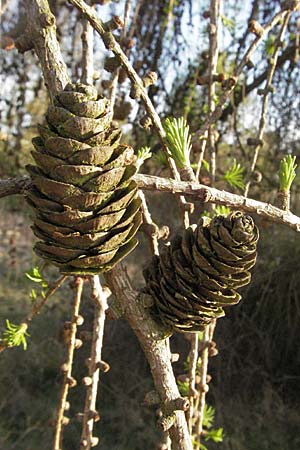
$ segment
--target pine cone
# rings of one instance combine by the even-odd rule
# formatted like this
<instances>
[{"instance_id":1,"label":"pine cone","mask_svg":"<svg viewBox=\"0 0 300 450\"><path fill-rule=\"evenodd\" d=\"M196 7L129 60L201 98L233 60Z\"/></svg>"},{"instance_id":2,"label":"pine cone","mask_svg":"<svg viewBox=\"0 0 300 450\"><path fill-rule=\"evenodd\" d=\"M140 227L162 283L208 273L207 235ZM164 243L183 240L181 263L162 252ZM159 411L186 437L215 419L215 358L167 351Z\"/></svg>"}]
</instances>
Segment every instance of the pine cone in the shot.
<instances>
[{"instance_id":1,"label":"pine cone","mask_svg":"<svg viewBox=\"0 0 300 450\"><path fill-rule=\"evenodd\" d=\"M150 265L144 272L144 277L146 281L146 292L155 299L155 314L164 325L176 331L183 332L200 331L214 319L224 316L223 306L227 306L237 304L241 298L236 289L249 283L251 276L248 270L254 266L256 259L256 248L258 237L258 230L251 217L239 212L233 212L228 217L218 216L212 219L206 217L202 219L198 225L194 225L175 237L170 246L165 247L160 257L154 256Z\"/></svg>"},{"instance_id":2,"label":"pine cone","mask_svg":"<svg viewBox=\"0 0 300 450\"><path fill-rule=\"evenodd\" d=\"M80 84L70 84L55 97L54 105L49 107L46 114L47 126L39 126L39 136L33 139L34 150L32 154L37 166L27 166L33 182L33 188L29 191L27 199L35 214L33 232L40 240L35 245L34 250L40 256L58 266L63 273L76 274L91 274L109 270L137 245L137 240L133 238L141 222L140 200L136 198L137 187L132 177L137 169L134 165L135 157L131 147L120 144L121 131L112 124L107 99L99 97L94 87Z\"/></svg>"}]
</instances>

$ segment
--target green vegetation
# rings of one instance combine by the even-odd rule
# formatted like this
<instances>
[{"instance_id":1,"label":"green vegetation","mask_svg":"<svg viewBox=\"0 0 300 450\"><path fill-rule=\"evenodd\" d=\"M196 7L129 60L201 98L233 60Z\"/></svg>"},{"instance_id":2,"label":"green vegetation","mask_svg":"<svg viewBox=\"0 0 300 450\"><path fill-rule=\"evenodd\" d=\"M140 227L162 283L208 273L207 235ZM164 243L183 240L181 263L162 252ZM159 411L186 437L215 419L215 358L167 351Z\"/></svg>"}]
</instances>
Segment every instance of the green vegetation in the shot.
<instances>
[{"instance_id":1,"label":"green vegetation","mask_svg":"<svg viewBox=\"0 0 300 450\"><path fill-rule=\"evenodd\" d=\"M291 186L296 176L296 172L297 164L295 163L296 159L296 156L287 155L280 161L279 174L280 191L289 192L291 188Z\"/></svg>"},{"instance_id":2,"label":"green vegetation","mask_svg":"<svg viewBox=\"0 0 300 450\"><path fill-rule=\"evenodd\" d=\"M170 154L174 160L178 168L182 168L190 165L191 138L189 131L189 127L185 119L182 117L180 118L167 118L165 121L164 127L166 134L166 138L168 143L168 147Z\"/></svg>"}]
</instances>

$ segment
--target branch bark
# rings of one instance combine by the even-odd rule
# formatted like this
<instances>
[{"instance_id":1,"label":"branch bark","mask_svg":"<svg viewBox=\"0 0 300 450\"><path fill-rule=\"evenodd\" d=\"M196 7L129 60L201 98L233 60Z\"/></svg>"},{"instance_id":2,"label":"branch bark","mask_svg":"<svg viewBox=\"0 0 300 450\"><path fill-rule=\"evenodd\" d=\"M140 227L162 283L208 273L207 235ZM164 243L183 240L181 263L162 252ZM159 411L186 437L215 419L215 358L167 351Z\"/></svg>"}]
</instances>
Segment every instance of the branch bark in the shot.
<instances>
[{"instance_id":1,"label":"branch bark","mask_svg":"<svg viewBox=\"0 0 300 450\"><path fill-rule=\"evenodd\" d=\"M181 194L193 196L202 201L208 203L213 203L230 207L234 209L238 209L245 212L257 214L263 218L289 227L300 233L300 218L292 213L279 208L269 203L259 201L226 191L210 187L199 183L178 181L173 179L141 174L138 174L133 177L137 183L139 188L143 190L153 190L177 194ZM30 186L30 178L23 176L20 184L19 177L6 180L0 180L0 198L10 195L19 194L24 194Z\"/></svg>"},{"instance_id":2,"label":"branch bark","mask_svg":"<svg viewBox=\"0 0 300 450\"><path fill-rule=\"evenodd\" d=\"M125 316L138 338L148 360L156 389L162 402L162 406L175 400L180 397L173 371L170 358L170 353L167 341L164 337L164 331L151 317L148 311L139 300L138 293L132 286L126 271L123 266L120 264L105 275L110 288L122 306ZM174 424L169 431L172 442L172 448L175 450L192 450L192 445L184 413L184 411L175 411L176 417Z\"/></svg>"},{"instance_id":3,"label":"branch bark","mask_svg":"<svg viewBox=\"0 0 300 450\"><path fill-rule=\"evenodd\" d=\"M63 59L56 36L56 31L55 18L50 10L48 2L44 0L25 1L27 17L26 35L31 41L42 68L45 84L52 99L55 94L64 88L66 84L70 81L68 74L66 65ZM27 49L18 48L21 52Z\"/></svg>"}]
</instances>

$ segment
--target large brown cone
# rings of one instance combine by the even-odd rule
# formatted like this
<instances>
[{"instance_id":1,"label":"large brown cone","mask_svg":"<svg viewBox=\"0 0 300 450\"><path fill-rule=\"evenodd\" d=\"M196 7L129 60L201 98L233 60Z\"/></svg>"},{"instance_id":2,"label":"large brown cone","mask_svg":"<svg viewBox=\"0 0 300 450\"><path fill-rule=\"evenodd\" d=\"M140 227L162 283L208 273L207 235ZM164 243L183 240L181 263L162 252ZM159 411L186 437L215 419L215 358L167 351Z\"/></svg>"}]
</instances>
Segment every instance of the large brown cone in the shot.
<instances>
[{"instance_id":1,"label":"large brown cone","mask_svg":"<svg viewBox=\"0 0 300 450\"><path fill-rule=\"evenodd\" d=\"M141 221L140 200L136 198L137 187L132 178L136 170L133 149L126 145L120 144L121 131L112 125L107 100L99 97L95 88L81 84L69 85L56 96L54 105L49 107L46 116L46 125L39 127L39 137L32 139L35 149L32 154L37 166L27 165L34 186L29 192L27 198L35 214L33 232L39 239L34 248L38 255L58 266L63 273L82 274L92 274L109 270L137 245L137 241L134 237Z\"/></svg>"},{"instance_id":2,"label":"large brown cone","mask_svg":"<svg viewBox=\"0 0 300 450\"><path fill-rule=\"evenodd\" d=\"M254 266L256 259L256 248L258 237L258 230L251 217L239 212L233 212L227 217L219 216L212 219L207 218L201 219L200 223L189 228L175 238L163 251L159 257L153 257L150 265L144 272L146 283L146 290L155 300L155 314L165 326L179 332L185 332L200 331L214 319L224 316L223 307L238 303L241 298L236 289L249 283L251 276L249 270Z\"/></svg>"}]
</instances>

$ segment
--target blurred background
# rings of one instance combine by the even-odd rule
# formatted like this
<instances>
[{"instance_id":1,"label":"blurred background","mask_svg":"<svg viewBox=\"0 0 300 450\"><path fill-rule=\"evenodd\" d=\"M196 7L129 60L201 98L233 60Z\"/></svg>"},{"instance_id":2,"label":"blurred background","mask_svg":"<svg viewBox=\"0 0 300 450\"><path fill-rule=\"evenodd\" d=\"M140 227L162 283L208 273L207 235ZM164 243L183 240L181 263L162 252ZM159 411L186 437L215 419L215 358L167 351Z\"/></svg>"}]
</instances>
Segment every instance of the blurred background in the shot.
<instances>
[{"instance_id":1,"label":"blurred background","mask_svg":"<svg viewBox=\"0 0 300 450\"><path fill-rule=\"evenodd\" d=\"M300 318L299 235L287 228L255 218L260 230L259 254L251 285L242 290L243 301L227 312L226 317L218 321L215 337L220 354L210 359L209 372L212 376L207 401L215 410L214 428L223 428L223 443L204 442L208 449L241 450L298 450L300 446L300 353L299 340ZM108 1L97 1L97 13L105 21L115 14L123 15L124 7L130 4L126 39L121 42L141 77L150 70L158 72L158 82L150 88L149 93L162 118L186 116L192 133L201 127L207 111L207 86L201 84L208 67L208 21L204 18L210 2L191 0L151 0L151 8L146 0ZM65 351L61 336L63 322L68 319L74 290L72 283L65 283L33 322L29 330L28 349L14 348L0 354L0 450L34 450L51 447L54 417L62 379L59 370ZM153 386L148 366L137 340L125 321L108 319L104 339L104 358L112 369L102 376L98 404L102 420L95 425L103 450L155 450L161 437L155 426L155 409L142 406L144 396ZM14 41L23 33L26 23L22 2L3 0L2 5L1 36L1 81L0 178L26 174L25 165L31 162L31 139L37 134L36 125L42 123L48 100L36 57L31 51L20 55L14 47ZM300 30L299 13L295 13L290 21L273 80L275 92L270 98L264 144L258 159L256 174L248 196L267 202L276 202L279 162L285 154L300 155L299 114L299 36ZM218 123L216 187L242 194L245 175L251 163L253 149L246 140L256 136L262 103L256 89L263 87L278 30L278 26L261 44L253 59L254 66L244 71ZM5 319L18 324L30 309L32 283L24 274L40 262L32 251L33 237L30 228L30 212L22 197L1 198L0 209L0 330L5 329ZM229 76L254 37L247 32L247 23L251 18L266 24L282 3L274 0L237 2L229 0L223 3L218 72ZM136 149L148 145L154 154L141 169L146 173L170 177L156 134L144 129L139 123L144 116L143 106L129 98L130 85L121 70L114 118L123 126L125 140ZM66 62L74 82L81 77L81 19L72 6L59 0L50 0L51 8L57 19L57 32ZM181 214L177 202L169 194L147 194L153 220L160 226L168 224L172 237L181 224ZM140 246L125 260L129 272L138 288L144 284L140 268L151 256L146 238L139 232ZM108 55L99 39L95 36L95 84L104 95L109 94L111 75L104 69ZM172 350L181 354L174 368L177 376L185 373L189 342L178 333L171 340ZM80 431L80 425L73 419L65 432L65 449L76 448ZM300 215L300 176L298 170L291 194L291 211ZM71 391L71 417L81 410L84 392L79 386ZM85 375L83 364L89 345L84 345L76 354L75 374ZM226 175L236 160L240 164L242 185L235 184ZM92 318L92 306L87 285L84 292L83 316ZM209 161L204 162L199 181L211 184ZM45 275L50 281L59 277L56 269L45 267ZM196 142L192 150L192 163L197 162L200 149ZM204 213L202 205L196 203L194 222ZM216 92L216 102L222 91L220 85Z\"/></svg>"}]
</instances>

